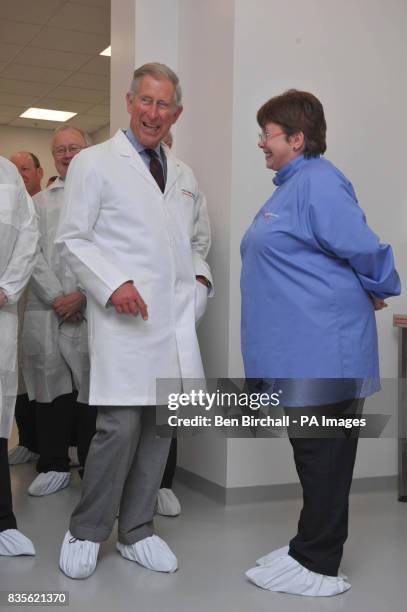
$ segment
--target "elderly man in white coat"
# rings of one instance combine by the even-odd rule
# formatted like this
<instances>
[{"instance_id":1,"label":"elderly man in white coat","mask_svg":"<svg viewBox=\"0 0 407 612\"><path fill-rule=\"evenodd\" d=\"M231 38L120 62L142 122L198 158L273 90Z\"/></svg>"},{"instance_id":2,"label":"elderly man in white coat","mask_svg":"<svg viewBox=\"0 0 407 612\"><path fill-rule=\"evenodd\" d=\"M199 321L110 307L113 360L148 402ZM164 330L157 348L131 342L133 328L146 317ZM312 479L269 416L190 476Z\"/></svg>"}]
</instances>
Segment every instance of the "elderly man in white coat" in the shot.
<instances>
[{"instance_id":1,"label":"elderly man in white coat","mask_svg":"<svg viewBox=\"0 0 407 612\"><path fill-rule=\"evenodd\" d=\"M12 510L11 488L7 452L7 441L11 433L17 387L17 342L18 324L17 303L28 281L35 263L38 240L37 223L32 202L14 165L4 158L0 156L0 333L1 339L0 362L0 555L35 555L33 543L18 530L15 517Z\"/></svg>"},{"instance_id":2,"label":"elderly man in white coat","mask_svg":"<svg viewBox=\"0 0 407 612\"><path fill-rule=\"evenodd\" d=\"M79 392L79 421L78 454L82 467L95 429L96 410L87 406L89 369L87 345L87 329L84 315L86 303L86 296L79 286L78 280L56 250L54 243L60 213L64 200L65 179L72 159L89 144L86 134L73 126L63 126L56 131L52 139L51 146L58 178L47 188L33 197L39 220L40 250L29 286L23 329L23 373L29 399L35 400L36 422L39 458L37 464L38 475L28 489L30 495L39 496L51 494L69 485L70 473L68 450L70 445L72 424L76 407L73 394L75 387Z\"/></svg>"},{"instance_id":3,"label":"elderly man in white coat","mask_svg":"<svg viewBox=\"0 0 407 612\"><path fill-rule=\"evenodd\" d=\"M201 310L211 289L210 271L205 259L208 244L193 228L204 202L192 171L159 144L182 112L180 86L175 72L161 64L146 64L135 71L127 102L131 127L126 131L119 130L112 139L85 151L72 162L66 185L66 199L60 222L57 241L65 258L87 291L90 359L90 403L98 406L97 430L90 447L80 501L73 513L60 555L60 568L71 578L85 578L95 570L100 543L109 537L119 508L117 549L123 557L154 571L173 572L178 568L177 559L165 542L154 533L153 520L158 490L168 453L170 439L155 437L156 380L161 378L182 379L203 377L203 368L195 327L195 309Z\"/></svg>"}]
</instances>

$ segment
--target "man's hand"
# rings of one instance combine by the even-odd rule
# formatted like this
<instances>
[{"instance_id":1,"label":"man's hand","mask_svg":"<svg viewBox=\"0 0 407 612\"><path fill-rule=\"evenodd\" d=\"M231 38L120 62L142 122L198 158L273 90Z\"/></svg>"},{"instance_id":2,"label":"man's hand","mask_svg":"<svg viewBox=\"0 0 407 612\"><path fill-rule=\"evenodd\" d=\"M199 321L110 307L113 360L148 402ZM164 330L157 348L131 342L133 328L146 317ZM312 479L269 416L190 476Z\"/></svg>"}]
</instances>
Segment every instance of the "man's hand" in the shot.
<instances>
[{"instance_id":1,"label":"man's hand","mask_svg":"<svg viewBox=\"0 0 407 612\"><path fill-rule=\"evenodd\" d=\"M387 307L389 305L382 299L372 297L375 311L377 311Z\"/></svg>"},{"instance_id":2,"label":"man's hand","mask_svg":"<svg viewBox=\"0 0 407 612\"><path fill-rule=\"evenodd\" d=\"M208 291L211 285L207 278L205 276L201 275L197 275L196 278L196 280L202 284L207 287Z\"/></svg>"},{"instance_id":3,"label":"man's hand","mask_svg":"<svg viewBox=\"0 0 407 612\"><path fill-rule=\"evenodd\" d=\"M81 312L77 312L75 313L69 317L64 318L64 322L72 323L73 324L77 324L81 323L84 319L83 313Z\"/></svg>"},{"instance_id":4,"label":"man's hand","mask_svg":"<svg viewBox=\"0 0 407 612\"><path fill-rule=\"evenodd\" d=\"M53 303L53 308L56 313L60 318L64 320L68 320L75 314L79 312L83 309L86 304L86 297L81 291L77 291L62 296L58 296Z\"/></svg>"},{"instance_id":5,"label":"man's hand","mask_svg":"<svg viewBox=\"0 0 407 612\"><path fill-rule=\"evenodd\" d=\"M117 313L122 314L131 314L136 316L140 313L144 321L148 319L147 306L135 286L130 282L126 282L113 292L110 299L111 302L115 308Z\"/></svg>"},{"instance_id":6,"label":"man's hand","mask_svg":"<svg viewBox=\"0 0 407 612\"><path fill-rule=\"evenodd\" d=\"M0 287L0 308L4 306L8 301L7 297L3 290Z\"/></svg>"}]
</instances>

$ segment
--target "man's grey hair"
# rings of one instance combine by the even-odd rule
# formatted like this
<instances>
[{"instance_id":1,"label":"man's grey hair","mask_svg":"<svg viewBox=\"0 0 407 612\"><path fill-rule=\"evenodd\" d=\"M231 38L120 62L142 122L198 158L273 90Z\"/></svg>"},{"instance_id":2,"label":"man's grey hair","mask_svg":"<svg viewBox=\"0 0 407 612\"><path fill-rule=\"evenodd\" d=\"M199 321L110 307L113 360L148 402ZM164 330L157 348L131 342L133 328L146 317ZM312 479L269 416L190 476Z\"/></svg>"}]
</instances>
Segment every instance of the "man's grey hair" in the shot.
<instances>
[{"instance_id":1,"label":"man's grey hair","mask_svg":"<svg viewBox=\"0 0 407 612\"><path fill-rule=\"evenodd\" d=\"M91 146L92 144L92 140L89 134L81 129L72 125L64 125L55 129L53 134L52 143L53 143L56 136L60 133L69 129L71 129L75 130L81 135L85 142L87 146Z\"/></svg>"},{"instance_id":2,"label":"man's grey hair","mask_svg":"<svg viewBox=\"0 0 407 612\"><path fill-rule=\"evenodd\" d=\"M143 65L134 71L133 77L128 94L134 94L137 92L141 79L145 76L151 76L157 79L165 78L171 81L175 88L173 104L177 107L180 107L182 103L182 93L178 77L172 69L163 64L154 62L155 63L148 63Z\"/></svg>"}]
</instances>

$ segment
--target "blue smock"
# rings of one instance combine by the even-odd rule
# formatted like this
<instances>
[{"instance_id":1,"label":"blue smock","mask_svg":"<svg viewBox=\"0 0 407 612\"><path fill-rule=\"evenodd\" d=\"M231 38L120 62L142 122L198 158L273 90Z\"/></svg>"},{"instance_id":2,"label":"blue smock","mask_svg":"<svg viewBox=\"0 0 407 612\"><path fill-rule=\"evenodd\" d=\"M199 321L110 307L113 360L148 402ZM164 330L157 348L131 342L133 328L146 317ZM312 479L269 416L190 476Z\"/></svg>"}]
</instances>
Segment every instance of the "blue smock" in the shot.
<instances>
[{"instance_id":1,"label":"blue smock","mask_svg":"<svg viewBox=\"0 0 407 612\"><path fill-rule=\"evenodd\" d=\"M371 296L383 299L400 293L400 280L396 271L391 246L381 243L376 235L368 226L351 184L335 166L323 157L307 158L299 156L280 169L273 180L277 188L257 214L243 238L241 245L242 268L241 277L242 311L241 338L246 378L279 379L280 388L284 379L296 379L296 385L284 385L284 405L303 405L331 403L352 397L364 397L380 389L377 334L374 307ZM326 394L315 381L323 379L341 379L344 387L327 400Z\"/></svg>"}]
</instances>

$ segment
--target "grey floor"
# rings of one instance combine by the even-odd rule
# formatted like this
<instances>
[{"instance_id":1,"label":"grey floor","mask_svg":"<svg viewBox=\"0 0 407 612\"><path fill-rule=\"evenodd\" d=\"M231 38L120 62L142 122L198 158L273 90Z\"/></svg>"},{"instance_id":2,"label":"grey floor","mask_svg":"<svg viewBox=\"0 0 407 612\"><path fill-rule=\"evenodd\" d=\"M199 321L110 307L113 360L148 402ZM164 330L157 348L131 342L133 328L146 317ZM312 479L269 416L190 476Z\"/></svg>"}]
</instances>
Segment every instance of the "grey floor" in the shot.
<instances>
[{"instance_id":1,"label":"grey floor","mask_svg":"<svg viewBox=\"0 0 407 612\"><path fill-rule=\"evenodd\" d=\"M407 504L397 503L395 491L352 495L350 533L343 561L343 569L353 584L352 589L343 595L325 599L306 598L266 592L245 581L244 571L253 565L257 557L286 544L293 533L299 508L299 500L236 506L226 508L196 492L179 485L174 487L182 503L182 515L176 518L157 517L156 532L166 540L178 557L181 569L172 575L154 573L121 558L115 549L115 532L102 547L96 572L86 581L73 581L64 576L58 568L58 558L61 541L67 527L68 517L78 498L81 484L76 472L69 488L45 498L30 498L26 491L34 475L34 464L12 467L14 506L19 526L36 544L36 558L0 558L0 590L70 591L70 611L199 612L268 612L274 609L280 612L296 612L301 610L334 612L339 611L400 612L406 610L407 590ZM65 609L55 606L38 606L36 610Z\"/></svg>"}]
</instances>

